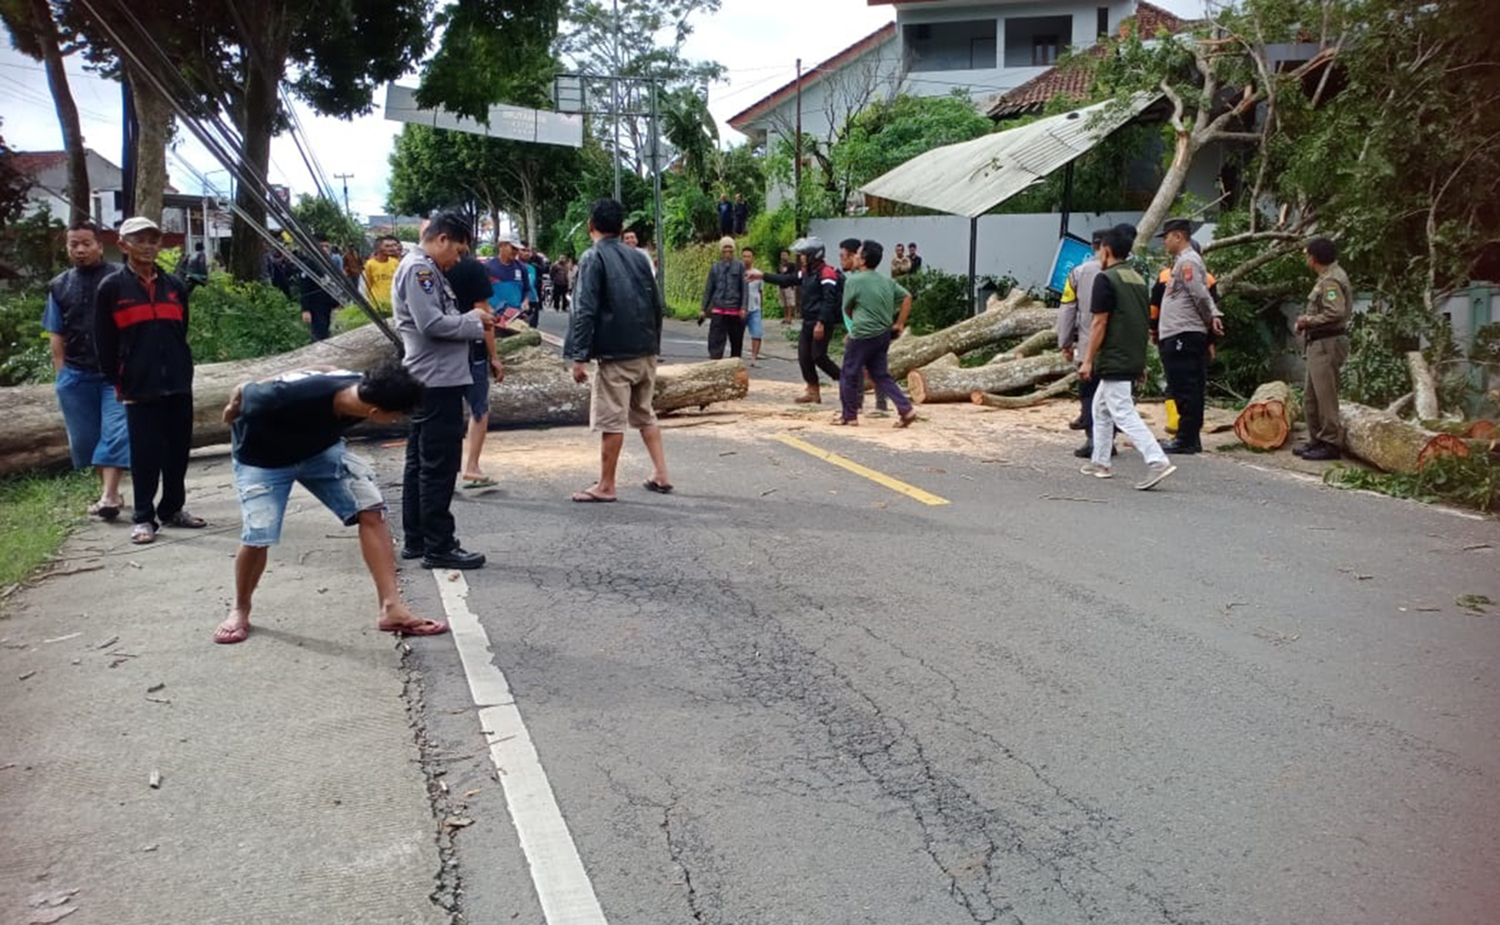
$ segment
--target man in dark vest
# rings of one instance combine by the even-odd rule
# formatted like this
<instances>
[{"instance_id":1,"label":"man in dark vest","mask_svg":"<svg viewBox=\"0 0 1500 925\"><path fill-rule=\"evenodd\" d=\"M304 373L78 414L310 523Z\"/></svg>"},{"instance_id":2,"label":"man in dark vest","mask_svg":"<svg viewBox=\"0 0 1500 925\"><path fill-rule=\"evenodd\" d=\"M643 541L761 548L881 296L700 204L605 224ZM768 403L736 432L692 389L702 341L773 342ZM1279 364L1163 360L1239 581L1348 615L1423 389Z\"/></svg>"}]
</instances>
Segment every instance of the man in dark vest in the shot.
<instances>
[{"instance_id":1,"label":"man in dark vest","mask_svg":"<svg viewBox=\"0 0 1500 925\"><path fill-rule=\"evenodd\" d=\"M129 435L125 409L117 400L114 390L100 372L94 341L95 299L99 283L117 268L104 260L100 229L90 221L76 223L67 231L67 249L73 267L50 281L43 326L48 333L56 379L56 391L66 426L74 469L96 466L102 479L101 497L90 509L91 514L113 521L124 506L120 490L123 473L130 466Z\"/></svg>"}]
</instances>

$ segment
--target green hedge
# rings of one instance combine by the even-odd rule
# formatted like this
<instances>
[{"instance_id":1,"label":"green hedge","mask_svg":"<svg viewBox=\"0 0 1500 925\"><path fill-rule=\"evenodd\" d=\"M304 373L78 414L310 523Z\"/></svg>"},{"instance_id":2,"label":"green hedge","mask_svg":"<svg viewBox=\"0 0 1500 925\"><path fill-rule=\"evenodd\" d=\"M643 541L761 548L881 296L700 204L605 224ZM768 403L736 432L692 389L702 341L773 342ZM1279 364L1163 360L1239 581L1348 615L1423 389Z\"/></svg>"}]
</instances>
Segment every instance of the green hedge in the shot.
<instances>
[{"instance_id":1,"label":"green hedge","mask_svg":"<svg viewBox=\"0 0 1500 925\"><path fill-rule=\"evenodd\" d=\"M47 333L42 330L41 322L46 302L45 290L41 288L29 288L20 290L0 292L0 386L10 386L34 382L50 382L54 379Z\"/></svg>"}]
</instances>

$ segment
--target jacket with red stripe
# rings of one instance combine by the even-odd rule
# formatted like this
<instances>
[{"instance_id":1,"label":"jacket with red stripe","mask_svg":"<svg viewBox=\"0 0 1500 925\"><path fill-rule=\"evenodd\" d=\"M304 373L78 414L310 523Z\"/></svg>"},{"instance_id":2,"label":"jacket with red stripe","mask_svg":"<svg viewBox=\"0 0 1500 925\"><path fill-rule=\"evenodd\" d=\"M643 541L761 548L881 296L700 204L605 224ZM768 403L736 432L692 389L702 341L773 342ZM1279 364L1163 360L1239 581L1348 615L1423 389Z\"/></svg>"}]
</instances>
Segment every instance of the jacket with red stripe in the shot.
<instances>
[{"instance_id":1,"label":"jacket with red stripe","mask_svg":"<svg viewBox=\"0 0 1500 925\"><path fill-rule=\"evenodd\" d=\"M193 379L193 362L187 338L189 290L180 280L160 269L149 284L126 264L100 282L96 297L95 342L101 371L124 401L147 401L173 395L190 393Z\"/></svg>"}]
</instances>

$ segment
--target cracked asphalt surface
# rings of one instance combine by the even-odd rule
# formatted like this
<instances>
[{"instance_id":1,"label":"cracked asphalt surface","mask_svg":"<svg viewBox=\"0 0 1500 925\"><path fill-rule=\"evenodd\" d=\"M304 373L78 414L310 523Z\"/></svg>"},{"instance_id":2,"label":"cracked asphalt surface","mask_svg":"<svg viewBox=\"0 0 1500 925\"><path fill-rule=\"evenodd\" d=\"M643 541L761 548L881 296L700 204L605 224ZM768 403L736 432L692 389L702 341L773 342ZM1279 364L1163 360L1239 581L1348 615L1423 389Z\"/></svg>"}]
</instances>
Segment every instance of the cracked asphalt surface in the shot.
<instances>
[{"instance_id":1,"label":"cracked asphalt surface","mask_svg":"<svg viewBox=\"0 0 1500 925\"><path fill-rule=\"evenodd\" d=\"M1221 458L1191 458L1159 493L1081 478L1062 444L996 447L1003 462L944 452L899 455L819 429L798 436L952 500L929 508L770 440L730 443L704 427L667 433L677 495L660 499L635 487L647 470L632 436L618 505L572 505L564 499L590 477L582 463L506 480L503 491L455 506L465 543L490 554L491 566L468 575L471 607L486 627L610 923L1375 923L1493 923L1500 905L1498 615L1468 613L1453 603L1458 594L1500 595L1497 525L1387 498L1337 491ZM468 922L543 921L452 648L422 645L411 656L423 682L428 736L474 824L456 835L462 913ZM436 608L432 579L408 569L414 599ZM546 437L591 452L594 438L577 429Z\"/></svg>"}]
</instances>

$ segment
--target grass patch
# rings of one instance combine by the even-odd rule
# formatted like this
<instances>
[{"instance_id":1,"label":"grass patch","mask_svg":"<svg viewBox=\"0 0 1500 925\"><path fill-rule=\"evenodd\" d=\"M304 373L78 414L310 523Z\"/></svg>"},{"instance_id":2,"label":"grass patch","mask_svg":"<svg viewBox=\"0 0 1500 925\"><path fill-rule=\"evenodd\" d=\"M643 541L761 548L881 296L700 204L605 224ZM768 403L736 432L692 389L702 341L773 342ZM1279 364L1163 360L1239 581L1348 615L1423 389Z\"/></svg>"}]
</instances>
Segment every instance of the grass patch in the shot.
<instances>
[{"instance_id":1,"label":"grass patch","mask_svg":"<svg viewBox=\"0 0 1500 925\"><path fill-rule=\"evenodd\" d=\"M0 587L7 587L28 577L41 565L54 555L72 528L83 521L88 505L97 498L98 486L91 471L52 475L27 475L0 480Z\"/></svg>"}]
</instances>

